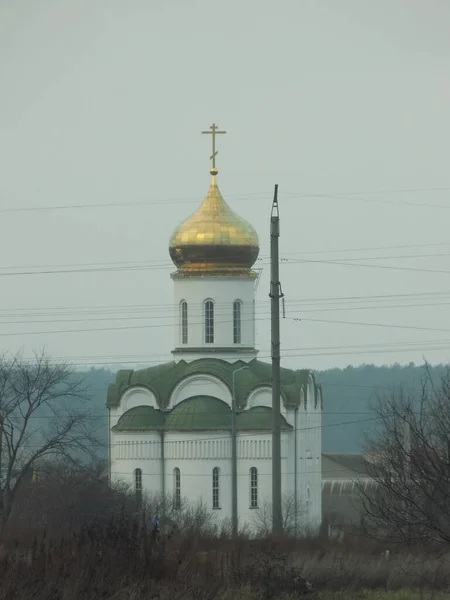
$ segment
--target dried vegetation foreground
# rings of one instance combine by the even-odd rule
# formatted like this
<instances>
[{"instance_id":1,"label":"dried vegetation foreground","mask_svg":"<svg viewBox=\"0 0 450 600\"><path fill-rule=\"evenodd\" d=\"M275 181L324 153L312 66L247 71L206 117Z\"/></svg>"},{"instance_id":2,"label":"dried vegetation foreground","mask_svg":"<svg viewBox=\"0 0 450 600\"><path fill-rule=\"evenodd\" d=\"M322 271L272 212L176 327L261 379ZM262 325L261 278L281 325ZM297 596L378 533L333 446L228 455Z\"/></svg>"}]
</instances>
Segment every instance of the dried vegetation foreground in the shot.
<instances>
[{"instance_id":1,"label":"dried vegetation foreground","mask_svg":"<svg viewBox=\"0 0 450 600\"><path fill-rule=\"evenodd\" d=\"M171 600L175 599L208 600L247 600L315 597L330 600L334 598L377 600L415 600L421 598L450 598L445 595L450 583L450 563L445 557L435 558L421 556L417 553L391 552L387 560L380 546L357 538L343 545L323 540L232 540L201 535L192 530L177 534L168 539L155 540L144 525L117 520L90 525L60 536L4 531L0 561L0 600L98 600ZM312 583L313 591L306 591L302 576Z\"/></svg>"}]
</instances>

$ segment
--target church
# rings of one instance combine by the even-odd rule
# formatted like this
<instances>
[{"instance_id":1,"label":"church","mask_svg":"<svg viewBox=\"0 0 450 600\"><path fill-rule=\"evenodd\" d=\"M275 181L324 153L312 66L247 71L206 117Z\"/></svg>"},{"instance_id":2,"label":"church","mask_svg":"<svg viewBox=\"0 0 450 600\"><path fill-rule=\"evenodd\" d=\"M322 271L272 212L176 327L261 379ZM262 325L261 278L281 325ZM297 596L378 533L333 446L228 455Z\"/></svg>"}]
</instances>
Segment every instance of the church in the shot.
<instances>
[{"instance_id":1,"label":"church","mask_svg":"<svg viewBox=\"0 0 450 600\"><path fill-rule=\"evenodd\" d=\"M216 517L218 523L232 523L235 528L255 528L258 512L270 510L272 494L272 411L271 364L258 360L255 336L255 299L258 274L253 268L259 253L258 232L228 206L219 189L215 147L217 128L215 124L210 127L213 143L211 177L208 193L198 210L176 227L169 241L169 253L176 270L172 273L174 300L174 338L171 361L139 370L120 370L108 390L107 403L109 414L109 469L111 482L124 481L139 494L170 497L174 511L187 503L194 505L201 501ZM281 452L283 509L285 521L298 532L318 530L322 519L321 484L321 458L322 392L311 371L281 368Z\"/></svg>"}]
</instances>

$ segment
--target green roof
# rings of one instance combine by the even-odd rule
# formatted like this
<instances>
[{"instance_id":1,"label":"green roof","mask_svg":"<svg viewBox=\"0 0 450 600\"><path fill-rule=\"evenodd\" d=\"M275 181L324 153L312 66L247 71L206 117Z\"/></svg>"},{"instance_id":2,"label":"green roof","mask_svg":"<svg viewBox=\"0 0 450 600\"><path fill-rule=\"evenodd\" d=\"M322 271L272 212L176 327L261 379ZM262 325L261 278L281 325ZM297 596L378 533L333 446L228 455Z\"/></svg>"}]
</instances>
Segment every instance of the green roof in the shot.
<instances>
[{"instance_id":1,"label":"green roof","mask_svg":"<svg viewBox=\"0 0 450 600\"><path fill-rule=\"evenodd\" d=\"M206 373L216 377L225 383L231 391L232 386L233 372L245 366L246 367L235 374L235 394L238 408L245 408L248 395L256 388L264 386L271 386L271 377L272 369L270 364L255 359L247 363L240 361L233 363L214 358L203 358L188 363L183 360L179 362L170 362L138 370L121 370L117 373L115 382L108 387L107 404L108 408L118 406L123 393L130 388L139 386L148 388L155 394L159 407L164 410L168 408L172 391L184 379L192 375ZM283 400L286 407L298 407L300 400L300 391L308 384L308 378L312 376L315 388L315 397L316 401L319 387L315 382L312 372L308 370L294 370L281 368L281 388Z\"/></svg>"},{"instance_id":2,"label":"green roof","mask_svg":"<svg viewBox=\"0 0 450 600\"><path fill-rule=\"evenodd\" d=\"M200 395L188 398L166 413L148 406L140 406L130 409L121 416L117 424L112 429L117 432L130 431L150 431L155 430L180 431L231 430L231 411L229 406L221 400L211 396ZM258 406L237 414L236 425L238 431L267 431L272 429L272 408L263 406ZM281 427L284 431L293 429L281 415Z\"/></svg>"},{"instance_id":3,"label":"green roof","mask_svg":"<svg viewBox=\"0 0 450 600\"><path fill-rule=\"evenodd\" d=\"M134 407L124 413L119 419L117 424L112 429L116 431L140 431L159 430L163 428L164 426L165 417L163 412L152 407L143 405L141 406Z\"/></svg>"},{"instance_id":4,"label":"green roof","mask_svg":"<svg viewBox=\"0 0 450 600\"><path fill-rule=\"evenodd\" d=\"M166 419L166 430L181 431L216 430L227 430L231 429L231 411L228 405L223 401L211 396L194 396L183 401L173 408Z\"/></svg>"},{"instance_id":5,"label":"green roof","mask_svg":"<svg viewBox=\"0 0 450 600\"><path fill-rule=\"evenodd\" d=\"M257 406L242 412L237 415L237 429L243 431L243 430L248 431L252 430L255 431L262 431L271 430L273 426L273 413L272 408L265 406ZM293 429L291 425L287 423L286 419L281 414L281 429L286 431Z\"/></svg>"}]
</instances>

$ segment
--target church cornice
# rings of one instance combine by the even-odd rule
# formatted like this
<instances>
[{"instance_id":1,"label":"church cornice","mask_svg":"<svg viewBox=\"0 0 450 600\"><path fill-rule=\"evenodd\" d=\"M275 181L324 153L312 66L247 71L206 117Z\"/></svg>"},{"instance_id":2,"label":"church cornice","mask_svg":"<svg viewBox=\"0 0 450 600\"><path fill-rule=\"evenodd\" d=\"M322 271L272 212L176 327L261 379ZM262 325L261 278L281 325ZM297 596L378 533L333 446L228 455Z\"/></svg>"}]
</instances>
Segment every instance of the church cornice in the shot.
<instances>
[{"instance_id":1,"label":"church cornice","mask_svg":"<svg viewBox=\"0 0 450 600\"><path fill-rule=\"evenodd\" d=\"M245 279L256 280L260 274L256 271L251 270L241 271L231 270L217 271L209 270L187 271L179 270L169 274L173 280L182 280L187 279L191 280L218 279L222 281L227 280Z\"/></svg>"},{"instance_id":2,"label":"church cornice","mask_svg":"<svg viewBox=\"0 0 450 600\"><path fill-rule=\"evenodd\" d=\"M194 354L212 354L210 355L219 354L252 354L256 356L259 352L255 348L247 347L209 347L202 346L198 347L178 347L171 351L173 355Z\"/></svg>"}]
</instances>

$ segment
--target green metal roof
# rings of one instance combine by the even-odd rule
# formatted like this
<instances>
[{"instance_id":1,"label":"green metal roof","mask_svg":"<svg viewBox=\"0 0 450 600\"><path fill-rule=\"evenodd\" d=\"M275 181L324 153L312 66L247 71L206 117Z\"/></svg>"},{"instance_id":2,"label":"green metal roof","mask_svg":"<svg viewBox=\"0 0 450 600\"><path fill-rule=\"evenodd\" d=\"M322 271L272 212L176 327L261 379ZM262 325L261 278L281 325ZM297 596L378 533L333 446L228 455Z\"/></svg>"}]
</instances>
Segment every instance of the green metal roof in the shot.
<instances>
[{"instance_id":1,"label":"green metal roof","mask_svg":"<svg viewBox=\"0 0 450 600\"><path fill-rule=\"evenodd\" d=\"M272 430L273 426L273 413L272 408L264 406L257 406L236 415L237 429L241 431L263 431ZM286 419L281 414L281 429L285 431L293 429L291 425L287 423Z\"/></svg>"},{"instance_id":2,"label":"green metal roof","mask_svg":"<svg viewBox=\"0 0 450 600\"><path fill-rule=\"evenodd\" d=\"M181 361L177 363L170 362L138 370L122 370L117 373L115 382L108 387L107 404L108 408L118 406L123 393L128 389L139 386L146 387L154 393L161 409L168 409L171 393L182 380L192 375L205 373L216 377L224 382L231 391L233 372L244 366L246 367L235 374L235 392L238 409L245 408L247 398L251 391L264 385L271 386L271 364L260 361L255 359L247 363L240 361L233 363L214 358L203 358L191 362ZM300 390L307 385L309 376L312 376L315 387L316 401L318 391L321 387L316 384L312 372L308 370L294 370L281 368L281 387L284 404L288 407L297 407L300 402Z\"/></svg>"},{"instance_id":3,"label":"green metal roof","mask_svg":"<svg viewBox=\"0 0 450 600\"><path fill-rule=\"evenodd\" d=\"M165 426L166 430L179 431L220 430L227 430L231 429L231 411L228 405L223 401L211 396L197 396L186 399L180 403L171 410L167 417Z\"/></svg>"},{"instance_id":4,"label":"green metal roof","mask_svg":"<svg viewBox=\"0 0 450 600\"><path fill-rule=\"evenodd\" d=\"M163 412L152 407L143 405L141 406L134 407L124 413L119 419L117 424L112 429L115 431L138 431L161 430L164 426L165 416Z\"/></svg>"},{"instance_id":5,"label":"green metal roof","mask_svg":"<svg viewBox=\"0 0 450 600\"><path fill-rule=\"evenodd\" d=\"M140 406L130 409L121 416L118 422L112 429L117 432L132 431L150 431L155 430L178 431L231 430L231 411L229 406L221 400L211 396L200 395L189 398L183 401L170 411L165 413L150 406ZM257 406L237 414L236 425L238 431L265 431L272 430L273 417L271 407ZM281 415L281 428L286 431L293 429Z\"/></svg>"}]
</instances>

